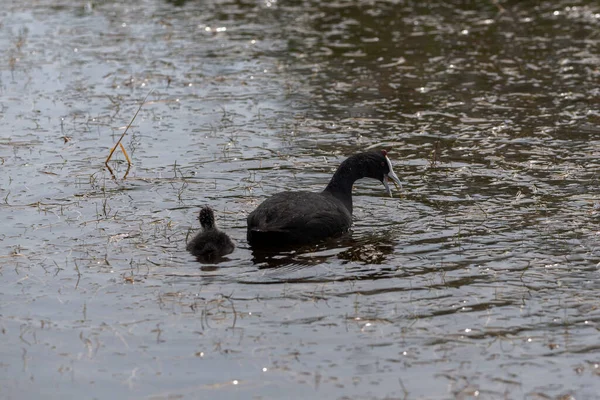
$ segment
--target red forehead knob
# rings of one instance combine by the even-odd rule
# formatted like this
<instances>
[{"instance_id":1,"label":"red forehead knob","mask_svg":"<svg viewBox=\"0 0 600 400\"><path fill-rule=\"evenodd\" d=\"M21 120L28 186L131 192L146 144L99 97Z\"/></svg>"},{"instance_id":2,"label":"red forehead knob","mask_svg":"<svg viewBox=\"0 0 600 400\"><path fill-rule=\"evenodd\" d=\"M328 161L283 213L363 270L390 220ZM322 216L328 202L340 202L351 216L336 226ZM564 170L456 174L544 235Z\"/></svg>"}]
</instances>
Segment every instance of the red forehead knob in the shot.
<instances>
[{"instance_id":1,"label":"red forehead knob","mask_svg":"<svg viewBox=\"0 0 600 400\"><path fill-rule=\"evenodd\" d=\"M385 150L383 150L381 151L384 156L387 156L387 151Z\"/></svg>"}]
</instances>

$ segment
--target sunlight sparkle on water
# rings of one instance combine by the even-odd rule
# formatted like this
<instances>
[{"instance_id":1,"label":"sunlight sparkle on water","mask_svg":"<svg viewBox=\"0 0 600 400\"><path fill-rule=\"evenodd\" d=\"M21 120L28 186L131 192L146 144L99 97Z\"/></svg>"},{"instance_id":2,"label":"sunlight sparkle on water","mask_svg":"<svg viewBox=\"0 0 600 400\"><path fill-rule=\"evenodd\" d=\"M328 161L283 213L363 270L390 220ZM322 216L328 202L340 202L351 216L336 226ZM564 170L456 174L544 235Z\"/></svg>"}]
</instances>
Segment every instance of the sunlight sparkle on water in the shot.
<instances>
[{"instance_id":1,"label":"sunlight sparkle on water","mask_svg":"<svg viewBox=\"0 0 600 400\"><path fill-rule=\"evenodd\" d=\"M225 27L220 27L214 28L214 29L208 26L207 26L203 29L207 32L224 32L228 29Z\"/></svg>"}]
</instances>

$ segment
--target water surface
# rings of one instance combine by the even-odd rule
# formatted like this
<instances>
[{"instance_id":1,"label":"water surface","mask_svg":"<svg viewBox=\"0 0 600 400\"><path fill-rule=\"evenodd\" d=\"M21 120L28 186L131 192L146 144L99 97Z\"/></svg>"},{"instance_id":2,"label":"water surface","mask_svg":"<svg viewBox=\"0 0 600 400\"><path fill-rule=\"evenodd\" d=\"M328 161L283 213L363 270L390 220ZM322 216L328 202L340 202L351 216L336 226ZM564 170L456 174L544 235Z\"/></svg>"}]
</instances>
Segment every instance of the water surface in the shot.
<instances>
[{"instance_id":1,"label":"water surface","mask_svg":"<svg viewBox=\"0 0 600 400\"><path fill-rule=\"evenodd\" d=\"M461 399L595 399L600 389L598 282L600 262L600 100L600 7L591 1L457 3L394 1L139 1L125 2L9 1L0 12L0 118L3 128L0 134L0 274L1 398L190 398L216 396L220 398ZM374 148L387 148L405 188L390 199L379 182L363 180L354 185L354 230L344 238L268 258L256 257L245 243L245 216L267 196L286 189L322 190L338 164L350 154ZM185 242L198 229L197 212L206 203L216 209L218 225L236 241L237 249L222 264L201 264L185 251ZM148 92L148 99L122 141L133 163L129 171L120 150L111 162L114 179L103 164Z\"/></svg>"}]
</instances>

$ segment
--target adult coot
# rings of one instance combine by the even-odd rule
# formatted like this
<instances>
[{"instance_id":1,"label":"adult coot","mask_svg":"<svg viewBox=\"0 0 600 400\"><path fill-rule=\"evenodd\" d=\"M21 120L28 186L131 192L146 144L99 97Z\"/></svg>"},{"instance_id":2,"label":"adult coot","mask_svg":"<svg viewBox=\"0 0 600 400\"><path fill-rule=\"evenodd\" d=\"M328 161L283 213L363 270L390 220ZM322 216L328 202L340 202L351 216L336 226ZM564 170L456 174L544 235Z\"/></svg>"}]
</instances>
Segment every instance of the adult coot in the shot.
<instances>
[{"instance_id":1,"label":"adult coot","mask_svg":"<svg viewBox=\"0 0 600 400\"><path fill-rule=\"evenodd\" d=\"M386 150L360 153L347 158L337 169L326 188L320 193L304 191L289 191L276 194L264 201L247 217L247 240L252 247L278 247L288 245L308 244L342 234L350 228L352 221L352 188L355 181L365 177L377 179L383 183L389 195L392 195L388 182L390 178L396 185L402 185L394 172Z\"/></svg>"},{"instance_id":2,"label":"adult coot","mask_svg":"<svg viewBox=\"0 0 600 400\"><path fill-rule=\"evenodd\" d=\"M216 228L215 221L214 212L209 206L205 206L200 211L199 216L199 220L203 231L196 236L188 243L186 248L192 255L196 256L199 261L208 262L213 262L224 256L233 252L235 247L232 241L225 233L220 231Z\"/></svg>"}]
</instances>

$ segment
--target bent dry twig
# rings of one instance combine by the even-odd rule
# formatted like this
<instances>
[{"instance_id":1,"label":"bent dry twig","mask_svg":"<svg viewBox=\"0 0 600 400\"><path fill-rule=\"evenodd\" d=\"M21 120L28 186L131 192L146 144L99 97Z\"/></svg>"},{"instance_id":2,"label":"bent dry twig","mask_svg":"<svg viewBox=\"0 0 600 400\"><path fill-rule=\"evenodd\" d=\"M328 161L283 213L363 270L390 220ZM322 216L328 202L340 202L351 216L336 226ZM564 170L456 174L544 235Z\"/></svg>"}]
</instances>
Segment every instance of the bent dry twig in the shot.
<instances>
[{"instance_id":1,"label":"bent dry twig","mask_svg":"<svg viewBox=\"0 0 600 400\"><path fill-rule=\"evenodd\" d=\"M151 89L142 101L133 117L122 134L119 138L117 142L113 147L110 152L105 162L105 165L114 179L116 179L112 169L109 165L109 161L110 161L117 147L119 147L123 153L127 162L128 167L122 179L126 179L132 164L130 159L122 143L122 140L133 123L141 109L145 103L150 94L155 90Z\"/></svg>"}]
</instances>

